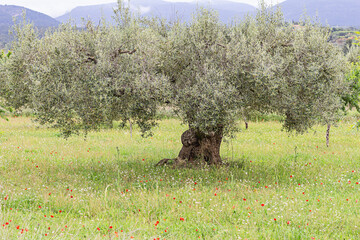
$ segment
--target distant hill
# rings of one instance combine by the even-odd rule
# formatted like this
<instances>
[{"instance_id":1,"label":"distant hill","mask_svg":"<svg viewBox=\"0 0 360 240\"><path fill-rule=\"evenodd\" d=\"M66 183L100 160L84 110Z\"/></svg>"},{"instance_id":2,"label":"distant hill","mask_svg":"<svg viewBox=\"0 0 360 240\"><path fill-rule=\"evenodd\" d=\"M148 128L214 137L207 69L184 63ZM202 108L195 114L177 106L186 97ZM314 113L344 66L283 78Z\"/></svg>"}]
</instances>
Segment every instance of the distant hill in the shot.
<instances>
[{"instance_id":1,"label":"distant hill","mask_svg":"<svg viewBox=\"0 0 360 240\"><path fill-rule=\"evenodd\" d=\"M107 4L76 7L71 11L55 19L42 13L31 10L23 7L10 5L0 5L0 48L4 47L5 43L11 41L8 32L9 28L13 23L13 16L22 21L21 15L23 11L26 10L26 20L33 23L37 27L41 29L58 26L60 22L67 22L71 17L80 28L83 24L83 19L87 20L90 19L97 24L103 16L110 23L114 14L113 10L118 7L116 1L113 3ZM323 25L328 24L333 27L360 27L360 0L287 0L273 7L280 6L284 14L285 18L289 21L299 21L304 13L308 16L313 17L318 16ZM181 2L173 3L162 0L131 0L130 7L133 11L138 11L145 16L159 16L171 20L177 17L184 21L189 21L193 13L199 5L193 2ZM201 4L200 6L210 7L218 12L220 18L223 22L228 23L235 18L241 18L247 14L252 14L256 12L256 8L250 5L231 1L232 0L213 0L211 4L207 3Z\"/></svg>"},{"instance_id":2,"label":"distant hill","mask_svg":"<svg viewBox=\"0 0 360 240\"><path fill-rule=\"evenodd\" d=\"M7 43L11 40L9 34L9 28L14 24L13 19L14 17L18 21L22 21L22 14L25 10L26 14L26 21L33 23L36 27L40 28L55 27L60 24L57 20L49 16L42 13L31 10L20 6L8 5L0 5L0 49Z\"/></svg>"},{"instance_id":3,"label":"distant hill","mask_svg":"<svg viewBox=\"0 0 360 240\"><path fill-rule=\"evenodd\" d=\"M0 5L0 24L5 25L12 25L13 23L13 17L15 17L20 20L22 20L22 15L23 11L26 11L26 21L31 22L36 26L41 27L51 27L58 26L59 22L55 19L49 16L39 12L34 11L30 9L24 7L12 5Z\"/></svg>"},{"instance_id":4,"label":"distant hill","mask_svg":"<svg viewBox=\"0 0 360 240\"><path fill-rule=\"evenodd\" d=\"M313 17L318 16L322 24L328 24L331 26L344 26L348 27L352 26L359 27L360 25L360 0L287 0L277 5L281 7L285 17L287 20L291 20L298 21L306 11L306 15Z\"/></svg>"},{"instance_id":5,"label":"distant hill","mask_svg":"<svg viewBox=\"0 0 360 240\"><path fill-rule=\"evenodd\" d=\"M198 6L198 4L190 2L190 3L183 2L173 3L160 0L132 0L131 3L130 8L135 11L139 11L143 16L157 16L169 19L174 19L177 15L181 20L187 21L191 19L192 14ZM82 25L83 23L82 19L91 19L94 23L99 22L103 16L107 21L111 21L114 14L113 9L117 7L117 3L107 4L77 7L70 12L55 19L61 22L66 22L71 18L78 25ZM224 22L230 22L235 17L243 17L245 14L256 11L256 8L250 5L241 3L233 2L225 0L226 1L217 1L211 4L204 4L200 6L208 6L218 11L220 19Z\"/></svg>"}]
</instances>

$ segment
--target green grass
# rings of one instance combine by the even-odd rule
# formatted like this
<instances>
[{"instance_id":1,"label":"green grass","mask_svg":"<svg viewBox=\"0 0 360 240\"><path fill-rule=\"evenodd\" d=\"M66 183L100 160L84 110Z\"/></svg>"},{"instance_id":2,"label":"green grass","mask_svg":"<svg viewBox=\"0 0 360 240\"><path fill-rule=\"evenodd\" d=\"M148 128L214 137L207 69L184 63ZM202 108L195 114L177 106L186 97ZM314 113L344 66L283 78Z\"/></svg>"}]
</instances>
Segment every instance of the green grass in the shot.
<instances>
[{"instance_id":1,"label":"green grass","mask_svg":"<svg viewBox=\"0 0 360 240\"><path fill-rule=\"evenodd\" d=\"M226 139L222 145L222 156L227 165L217 168L193 169L173 169L169 167L153 167L160 159L176 157L181 147L180 136L186 128L174 119L163 119L151 138L143 139L135 129L132 140L128 130L105 130L89 134L86 140L81 136L65 140L60 138L57 131L36 126L29 118L11 118L9 122L0 119L0 239L200 239L358 239L360 235L360 179L360 133L351 129L351 122L344 122L332 128L329 149L325 144L325 128L320 126L303 135L289 135L281 130L281 124L277 122L250 122L250 128L239 133L235 139Z\"/></svg>"}]
</instances>

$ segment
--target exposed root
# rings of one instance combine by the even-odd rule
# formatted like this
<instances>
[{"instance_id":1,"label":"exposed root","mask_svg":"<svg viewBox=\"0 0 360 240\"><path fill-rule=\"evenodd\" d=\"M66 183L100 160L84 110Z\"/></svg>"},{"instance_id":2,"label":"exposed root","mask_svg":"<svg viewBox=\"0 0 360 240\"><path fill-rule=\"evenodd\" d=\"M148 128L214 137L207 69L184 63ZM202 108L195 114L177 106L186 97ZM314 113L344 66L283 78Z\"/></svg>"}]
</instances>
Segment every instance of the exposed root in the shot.
<instances>
[{"instance_id":1,"label":"exposed root","mask_svg":"<svg viewBox=\"0 0 360 240\"><path fill-rule=\"evenodd\" d=\"M172 164L171 161L175 161L177 159L162 159L162 160L158 162L155 166L163 166L169 164L167 163Z\"/></svg>"},{"instance_id":2,"label":"exposed root","mask_svg":"<svg viewBox=\"0 0 360 240\"><path fill-rule=\"evenodd\" d=\"M217 164L209 164L209 162L205 161L203 158L196 161L189 161L185 159L177 158L173 158L175 159L163 159L156 164L155 167L164 166L170 166L174 169L179 168L204 168L210 166L210 165L214 166L218 166L227 165L222 162Z\"/></svg>"}]
</instances>

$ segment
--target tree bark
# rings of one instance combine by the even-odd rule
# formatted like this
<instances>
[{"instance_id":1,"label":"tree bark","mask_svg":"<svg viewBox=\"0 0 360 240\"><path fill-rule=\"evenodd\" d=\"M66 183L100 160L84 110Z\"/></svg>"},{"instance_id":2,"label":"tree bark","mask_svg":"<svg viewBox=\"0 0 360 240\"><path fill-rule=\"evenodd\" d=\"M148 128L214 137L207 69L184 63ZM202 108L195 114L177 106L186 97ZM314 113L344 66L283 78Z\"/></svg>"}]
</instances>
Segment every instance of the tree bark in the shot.
<instances>
[{"instance_id":1,"label":"tree bark","mask_svg":"<svg viewBox=\"0 0 360 240\"><path fill-rule=\"evenodd\" d=\"M183 145L179 153L177 158L173 159L164 159L160 161L157 165L162 165L166 164L170 160L174 160L175 165L179 164L182 165L199 165L203 164L212 165L218 165L222 164L222 160L220 156L220 146L223 138L222 131L214 132L206 135L195 131L196 130L189 129L183 133L181 137L181 141Z\"/></svg>"},{"instance_id":2,"label":"tree bark","mask_svg":"<svg viewBox=\"0 0 360 240\"><path fill-rule=\"evenodd\" d=\"M328 148L329 146L330 132L331 125L329 123L327 126L326 139L326 144Z\"/></svg>"}]
</instances>

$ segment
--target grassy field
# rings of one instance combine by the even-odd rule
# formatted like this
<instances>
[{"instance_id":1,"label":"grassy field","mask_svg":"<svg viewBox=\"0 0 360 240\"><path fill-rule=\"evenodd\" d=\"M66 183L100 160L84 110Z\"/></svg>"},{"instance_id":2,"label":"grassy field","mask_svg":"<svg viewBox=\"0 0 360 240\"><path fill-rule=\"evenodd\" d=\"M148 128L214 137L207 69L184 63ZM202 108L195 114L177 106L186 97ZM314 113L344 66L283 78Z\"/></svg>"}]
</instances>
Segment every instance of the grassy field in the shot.
<instances>
[{"instance_id":1,"label":"grassy field","mask_svg":"<svg viewBox=\"0 0 360 240\"><path fill-rule=\"evenodd\" d=\"M331 144L328 149L325 144L325 128L320 126L303 135L291 136L281 130L281 124L277 122L250 123L250 128L239 133L235 139L226 139L222 146L222 155L227 165L217 168L195 169L173 169L169 167L153 167L160 159L176 157L181 147L180 136L186 128L177 120L163 120L152 138L142 139L136 129L131 139L128 129L119 130L111 129L91 133L85 141L83 136L73 137L67 140L62 139L56 130L39 127L27 117L11 118L9 122L0 119L0 239L360 239L360 132L351 129L351 123L341 123L331 131Z\"/></svg>"}]
</instances>

